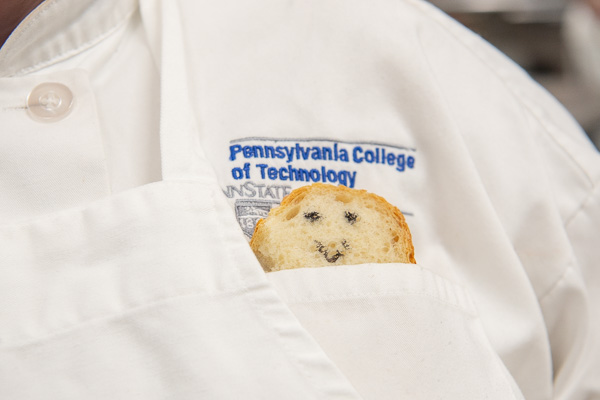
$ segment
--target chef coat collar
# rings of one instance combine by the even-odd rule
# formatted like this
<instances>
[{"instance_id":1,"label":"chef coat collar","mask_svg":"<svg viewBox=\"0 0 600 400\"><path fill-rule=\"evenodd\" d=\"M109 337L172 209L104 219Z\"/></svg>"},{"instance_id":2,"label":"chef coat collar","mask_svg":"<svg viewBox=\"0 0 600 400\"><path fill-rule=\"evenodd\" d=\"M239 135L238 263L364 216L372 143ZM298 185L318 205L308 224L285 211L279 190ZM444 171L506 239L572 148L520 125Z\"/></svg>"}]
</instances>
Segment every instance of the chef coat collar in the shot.
<instances>
[{"instance_id":1,"label":"chef coat collar","mask_svg":"<svg viewBox=\"0 0 600 400\"><path fill-rule=\"evenodd\" d=\"M138 6L138 0L45 0L21 22L9 37L0 51L0 77L21 75L36 71L72 56L94 45L120 26L131 16Z\"/></svg>"}]
</instances>

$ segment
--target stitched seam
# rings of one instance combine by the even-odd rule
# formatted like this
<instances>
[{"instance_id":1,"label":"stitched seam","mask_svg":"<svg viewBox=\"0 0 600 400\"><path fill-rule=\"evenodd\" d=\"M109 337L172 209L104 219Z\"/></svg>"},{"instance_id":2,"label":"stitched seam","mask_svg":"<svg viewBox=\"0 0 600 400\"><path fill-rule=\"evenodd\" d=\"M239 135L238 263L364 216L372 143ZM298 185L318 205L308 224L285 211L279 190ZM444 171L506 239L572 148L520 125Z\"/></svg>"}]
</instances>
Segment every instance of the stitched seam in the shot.
<instances>
[{"instance_id":1,"label":"stitched seam","mask_svg":"<svg viewBox=\"0 0 600 400\"><path fill-rule=\"evenodd\" d=\"M571 162L580 172L583 177L585 177L587 182L593 187L594 183L592 178L582 165L578 162L576 157L560 143L552 132L553 130L557 130L557 127L538 114L532 106L529 100L521 97L514 91L512 85L504 84L516 100L525 107L543 129L543 130L563 152Z\"/></svg>"},{"instance_id":2,"label":"stitched seam","mask_svg":"<svg viewBox=\"0 0 600 400\"><path fill-rule=\"evenodd\" d=\"M248 303L254 312L259 315L266 325L268 330L277 338L277 342L292 365L297 367L301 375L307 382L307 386L318 398L325 394L320 385L316 384L308 366L308 365L297 356L295 351L291 348L287 340L283 336L280 330L273 324L272 319L265 312L262 306L260 306L254 296L251 296L248 284L241 271L236 267L234 269L242 285L242 294L249 300ZM228 260L231 265L236 265L231 254L227 253Z\"/></svg>"},{"instance_id":3,"label":"stitched seam","mask_svg":"<svg viewBox=\"0 0 600 400\"><path fill-rule=\"evenodd\" d=\"M583 200L579 206L565 222L565 225L566 229L570 225L580 212L582 212L595 196L596 192L600 186L599 184L600 182L594 182L592 188L589 192L585 199Z\"/></svg>"},{"instance_id":4,"label":"stitched seam","mask_svg":"<svg viewBox=\"0 0 600 400\"><path fill-rule=\"evenodd\" d=\"M229 265L234 266L234 270L240 283L242 291L241 292L247 300L250 307L264 322L269 332L277 338L277 342L291 364L298 368L300 374L307 382L307 387L318 397L324 394L321 386L315 383L308 367L296 354L298 354L289 346L288 341L283 336L280 330L273 324L272 319L267 314L262 306L258 303L256 297L251 295L248 283L243 274L238 267L236 262L231 252L225 252ZM216 202L215 193L211 191L211 199L215 208ZM223 234L220 228L218 234L223 242Z\"/></svg>"},{"instance_id":5,"label":"stitched seam","mask_svg":"<svg viewBox=\"0 0 600 400\"><path fill-rule=\"evenodd\" d=\"M99 207L112 207L110 204L134 192L138 192L151 189L147 188L163 185L177 184L196 185L209 186L215 183L212 179L197 178L199 179L166 180L162 180L146 183L126 190L122 192L114 193L89 201L82 205L67 208L40 215L36 215L21 221L6 223L0 223L0 233L5 230L17 229L24 226L29 226L55 219L59 219L68 214L80 213L84 213L92 209Z\"/></svg>"},{"instance_id":6,"label":"stitched seam","mask_svg":"<svg viewBox=\"0 0 600 400\"><path fill-rule=\"evenodd\" d=\"M113 26L98 36L95 37L70 50L59 54L47 60L42 61L31 66L22 69L12 74L12 76L25 75L39 70L69 58L90 48L110 36L124 25L127 24L134 12L132 11Z\"/></svg>"},{"instance_id":7,"label":"stitched seam","mask_svg":"<svg viewBox=\"0 0 600 400\"><path fill-rule=\"evenodd\" d=\"M475 311L463 306L458 302L454 302L446 300L436 295L419 291L388 291L386 292L363 292L347 293L336 295L330 295L308 298L297 297L287 298L286 302L295 304L300 303L304 304L315 303L342 301L348 299L355 299L367 297L376 297L381 298L388 297L411 296L420 296L432 299L436 301L450 306L472 317L478 317Z\"/></svg>"},{"instance_id":8,"label":"stitched seam","mask_svg":"<svg viewBox=\"0 0 600 400\"><path fill-rule=\"evenodd\" d=\"M559 142L552 132L557 129L556 125L552 124L544 120L543 116L538 114L530 102L523 98L521 98L513 86L508 84L501 73L487 63L484 57L470 47L459 37L435 18L431 18L439 27L450 35L478 60L494 75L498 78L517 103L521 104L535 120L543 130L551 139L563 152L586 180L590 186L590 192L565 223L565 227L569 225L574 219L587 205L594 195L599 186L600 182L595 182L590 175L571 153ZM566 277L566 276L573 268L573 260L565 268L560 277L537 299L540 303L555 290ZM424 16L423 4L415 4L413 0L409 0Z\"/></svg>"},{"instance_id":9,"label":"stitched seam","mask_svg":"<svg viewBox=\"0 0 600 400\"><path fill-rule=\"evenodd\" d=\"M542 303L546 297L547 297L558 287L561 282L565 280L567 274L572 270L573 270L573 261L570 261L569 263L559 278L552 284L550 286L543 294L538 297L538 298L539 303Z\"/></svg>"},{"instance_id":10,"label":"stitched seam","mask_svg":"<svg viewBox=\"0 0 600 400\"><path fill-rule=\"evenodd\" d=\"M274 326L271 318L267 316L262 306L258 305L256 299L250 293L249 287L246 281L237 267L233 267L236 273L241 282L242 293L247 300L250 307L265 323L269 332L277 338L277 342L288 360L299 370L299 375L303 377L307 382L307 387L318 397L320 386L314 383L312 374L310 372L308 367L300 358L296 356L294 351L283 337L279 329ZM230 254L228 254L228 260L231 265L236 265Z\"/></svg>"},{"instance_id":11,"label":"stitched seam","mask_svg":"<svg viewBox=\"0 0 600 400\"><path fill-rule=\"evenodd\" d=\"M0 338L0 349L7 349L26 346L42 341L68 334L77 330L82 329L90 325L112 320L116 320L122 317L133 314L170 302L177 301L184 298L199 297L203 297L208 298L222 296L229 296L241 291L238 289L225 290L213 293L201 292L197 289L192 291L178 293L165 297L146 301L142 304L132 305L118 312L113 312L83 320L67 327L53 330L43 335L12 341L4 341Z\"/></svg>"},{"instance_id":12,"label":"stitched seam","mask_svg":"<svg viewBox=\"0 0 600 400\"><path fill-rule=\"evenodd\" d=\"M478 60L487 68L487 70L497 77L516 101L523 106L538 123L553 141L567 156L589 183L593 185L593 180L589 174L577 160L575 156L570 153L556 138L552 133L550 127L556 129L556 126L544 120L543 116L539 115L532 106L530 102L519 96L511 84L509 85L502 74L485 61L484 56L477 52L443 24L435 16L429 19L433 21L443 30L450 35ZM425 12L422 8L424 5L416 4L411 0L413 6L426 16Z\"/></svg>"}]
</instances>

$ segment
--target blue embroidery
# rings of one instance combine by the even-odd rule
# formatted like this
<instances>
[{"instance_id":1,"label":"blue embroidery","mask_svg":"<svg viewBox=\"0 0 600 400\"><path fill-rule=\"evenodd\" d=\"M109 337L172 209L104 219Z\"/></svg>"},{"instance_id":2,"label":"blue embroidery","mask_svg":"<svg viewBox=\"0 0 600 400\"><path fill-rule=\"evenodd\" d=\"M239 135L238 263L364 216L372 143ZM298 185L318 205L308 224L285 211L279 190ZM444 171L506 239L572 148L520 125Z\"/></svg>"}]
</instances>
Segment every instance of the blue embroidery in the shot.
<instances>
[{"instance_id":1,"label":"blue embroidery","mask_svg":"<svg viewBox=\"0 0 600 400\"><path fill-rule=\"evenodd\" d=\"M236 180L260 179L274 181L285 181L318 182L340 184L351 188L355 186L357 173L351 166L369 164L392 168L399 173L414 169L416 162L416 149L373 142L360 142L338 141L327 139L284 139L262 138L246 138L231 141L229 148L229 161L233 162L238 161L256 160L261 162L244 162L243 166L236 166L231 169L232 177ZM328 164L313 165L307 168L304 164L308 161L328 162ZM340 168L332 167L332 163L340 163Z\"/></svg>"}]
</instances>

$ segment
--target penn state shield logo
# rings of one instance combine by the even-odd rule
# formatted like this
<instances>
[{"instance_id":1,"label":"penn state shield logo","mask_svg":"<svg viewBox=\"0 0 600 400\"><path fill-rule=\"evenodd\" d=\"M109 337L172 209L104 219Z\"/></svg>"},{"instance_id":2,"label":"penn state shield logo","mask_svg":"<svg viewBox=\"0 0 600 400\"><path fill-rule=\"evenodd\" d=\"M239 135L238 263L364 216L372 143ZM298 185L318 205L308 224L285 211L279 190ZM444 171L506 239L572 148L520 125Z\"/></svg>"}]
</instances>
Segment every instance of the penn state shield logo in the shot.
<instances>
[{"instance_id":1,"label":"penn state shield logo","mask_svg":"<svg viewBox=\"0 0 600 400\"><path fill-rule=\"evenodd\" d=\"M260 200L238 199L235 203L235 210L237 219L245 235L251 238L253 234L256 224L259 220L266 217L270 209L278 205L278 202L266 200Z\"/></svg>"}]
</instances>

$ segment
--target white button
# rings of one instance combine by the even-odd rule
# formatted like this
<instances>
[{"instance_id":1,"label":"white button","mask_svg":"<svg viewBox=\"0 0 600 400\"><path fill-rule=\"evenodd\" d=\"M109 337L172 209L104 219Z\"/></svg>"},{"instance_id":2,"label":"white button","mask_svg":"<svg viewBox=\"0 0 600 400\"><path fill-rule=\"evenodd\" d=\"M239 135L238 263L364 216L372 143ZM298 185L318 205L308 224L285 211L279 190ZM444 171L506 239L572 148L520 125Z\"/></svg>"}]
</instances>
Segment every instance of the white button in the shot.
<instances>
[{"instance_id":1,"label":"white button","mask_svg":"<svg viewBox=\"0 0 600 400\"><path fill-rule=\"evenodd\" d=\"M73 102L73 95L70 89L66 86L60 83L49 82L51 83L43 83L37 86L32 90L27 99L28 111L31 118L37 121L44 122L54 122L62 119L68 115L71 109Z\"/></svg>"}]
</instances>

